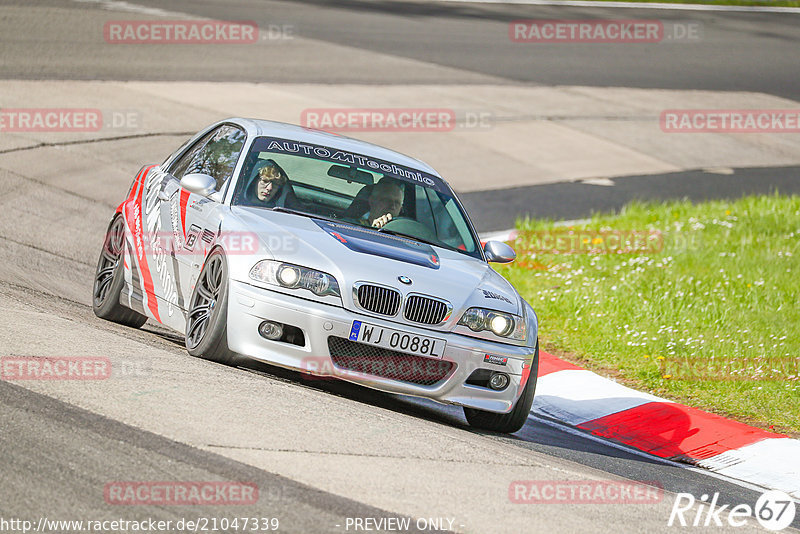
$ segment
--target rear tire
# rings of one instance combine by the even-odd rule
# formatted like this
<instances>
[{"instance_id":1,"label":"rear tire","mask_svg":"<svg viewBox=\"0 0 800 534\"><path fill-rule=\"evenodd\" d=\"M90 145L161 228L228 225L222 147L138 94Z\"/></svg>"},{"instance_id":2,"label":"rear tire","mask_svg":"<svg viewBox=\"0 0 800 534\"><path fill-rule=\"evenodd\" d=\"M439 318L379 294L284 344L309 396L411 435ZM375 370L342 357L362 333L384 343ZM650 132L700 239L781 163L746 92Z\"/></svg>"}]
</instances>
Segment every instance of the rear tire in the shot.
<instances>
[{"instance_id":1,"label":"rear tire","mask_svg":"<svg viewBox=\"0 0 800 534\"><path fill-rule=\"evenodd\" d=\"M513 433L521 429L525 424L533 402L537 379L539 358L539 343L537 338L534 357L528 380L522 394L510 412L505 414L491 412L465 407L463 409L466 418L471 427L502 433Z\"/></svg>"},{"instance_id":2,"label":"rear tire","mask_svg":"<svg viewBox=\"0 0 800 534\"><path fill-rule=\"evenodd\" d=\"M227 337L228 274L226 258L221 249L215 249L207 258L199 276L191 297L187 319L185 343L189 353L194 356L225 364L231 364L234 360L234 353L228 349Z\"/></svg>"},{"instance_id":3,"label":"rear tire","mask_svg":"<svg viewBox=\"0 0 800 534\"><path fill-rule=\"evenodd\" d=\"M108 228L98 263L93 288L93 311L97 317L128 326L139 328L147 321L147 316L143 315L120 304L120 295L124 285L124 276L123 271L125 236L124 220L121 214L117 214L112 220Z\"/></svg>"}]
</instances>

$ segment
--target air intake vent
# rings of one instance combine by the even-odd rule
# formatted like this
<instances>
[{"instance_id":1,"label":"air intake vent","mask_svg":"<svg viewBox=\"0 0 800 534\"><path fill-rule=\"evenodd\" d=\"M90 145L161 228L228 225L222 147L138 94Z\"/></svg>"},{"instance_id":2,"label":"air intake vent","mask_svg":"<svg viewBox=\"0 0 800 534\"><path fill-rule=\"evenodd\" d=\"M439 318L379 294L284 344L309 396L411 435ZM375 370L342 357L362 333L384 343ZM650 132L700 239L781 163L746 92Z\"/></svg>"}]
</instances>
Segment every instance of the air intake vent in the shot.
<instances>
[{"instance_id":1,"label":"air intake vent","mask_svg":"<svg viewBox=\"0 0 800 534\"><path fill-rule=\"evenodd\" d=\"M430 298L417 295L410 295L406 301L404 312L405 318L413 322L432 325L440 323L446 319L449 314L450 306L445 302Z\"/></svg>"},{"instance_id":2,"label":"air intake vent","mask_svg":"<svg viewBox=\"0 0 800 534\"><path fill-rule=\"evenodd\" d=\"M329 351L333 362L336 367L361 374L374 376L411 383L423 386L431 386L440 382L449 376L455 367L454 362L417 356L331 336L328 340Z\"/></svg>"},{"instance_id":3,"label":"air intake vent","mask_svg":"<svg viewBox=\"0 0 800 534\"><path fill-rule=\"evenodd\" d=\"M390 316L396 315L399 309L402 297L399 291L389 288L368 284L357 285L355 292L356 301L359 306L365 310L375 313Z\"/></svg>"},{"instance_id":4,"label":"air intake vent","mask_svg":"<svg viewBox=\"0 0 800 534\"><path fill-rule=\"evenodd\" d=\"M212 243L214 241L215 233L210 230L206 229L202 231L201 239L204 241L208 243Z\"/></svg>"}]
</instances>

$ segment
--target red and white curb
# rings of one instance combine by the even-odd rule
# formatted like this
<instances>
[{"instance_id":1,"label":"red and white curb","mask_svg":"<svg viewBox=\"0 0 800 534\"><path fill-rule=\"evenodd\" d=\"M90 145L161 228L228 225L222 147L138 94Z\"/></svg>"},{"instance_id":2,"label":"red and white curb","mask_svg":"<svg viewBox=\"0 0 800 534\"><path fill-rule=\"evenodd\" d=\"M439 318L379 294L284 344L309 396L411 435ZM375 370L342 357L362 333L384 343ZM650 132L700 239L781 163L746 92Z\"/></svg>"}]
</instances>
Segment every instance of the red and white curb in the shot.
<instances>
[{"instance_id":1,"label":"red and white curb","mask_svg":"<svg viewBox=\"0 0 800 534\"><path fill-rule=\"evenodd\" d=\"M597 436L628 446L661 458L692 464L726 476L767 488L780 490L800 500L800 441L750 426L629 388L543 352L540 356L539 375L532 413L554 419Z\"/></svg>"}]
</instances>

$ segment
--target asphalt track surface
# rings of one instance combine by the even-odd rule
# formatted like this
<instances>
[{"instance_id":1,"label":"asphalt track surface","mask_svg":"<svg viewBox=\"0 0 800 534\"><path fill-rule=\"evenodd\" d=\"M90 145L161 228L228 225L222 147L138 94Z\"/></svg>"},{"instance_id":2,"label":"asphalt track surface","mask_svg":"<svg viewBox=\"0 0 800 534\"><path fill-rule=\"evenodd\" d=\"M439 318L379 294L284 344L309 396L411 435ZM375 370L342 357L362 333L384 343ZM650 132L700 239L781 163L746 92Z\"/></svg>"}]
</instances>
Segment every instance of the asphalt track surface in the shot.
<instances>
[{"instance_id":1,"label":"asphalt track surface","mask_svg":"<svg viewBox=\"0 0 800 534\"><path fill-rule=\"evenodd\" d=\"M419 61L451 69L436 74L437 83L469 83L477 80L470 72L498 80L539 84L764 92L800 101L797 75L800 70L800 57L796 52L800 39L799 16L794 14L697 12L626 9L365 0L276 2L256 0L236 0L217 5L211 2L141 0L132 4L215 19L256 21L260 27L291 26L296 36ZM38 36L34 33L3 46L16 53L0 67L2 77L29 79L215 80L258 82L361 83L388 84L428 81L426 74L412 70L394 71L378 62L363 62L355 69L343 69L336 61L326 61L324 46L315 51L278 47L234 59L222 51L202 58L182 58L182 50L160 50L158 55L131 52L120 64L121 51L96 53L88 39L77 39L69 34ZM510 42L507 25L516 19L657 19L671 23L698 23L702 29L700 41L629 45L588 46L579 42L532 46ZM61 0L43 0L36 5L75 9L91 6L93 2L75 6ZM38 57L22 56L34 42ZM141 18L122 11L119 18ZM2 3L26 5L25 0Z\"/></svg>"},{"instance_id":2,"label":"asphalt track surface","mask_svg":"<svg viewBox=\"0 0 800 534\"><path fill-rule=\"evenodd\" d=\"M94 265L108 218L129 184L115 178L87 193L79 183L83 174L104 169L68 168L54 184L0 156L0 342L0 352L12 355L105 354L148 361L145 376L96 385L0 383L0 518L82 519L256 515L278 517L285 532L343 532L342 521L349 517L396 517L427 508L456 518L455 530L473 532L665 531L674 493L720 494L720 504L754 503L760 492L696 471L664 463L569 431L553 421L533 420L512 437L472 431L457 408L377 392L341 382L307 381L295 373L248 361L236 369L197 360L185 353L179 336L149 323L139 332L95 319L88 303ZM799 25L778 15L699 14L712 41L694 54L685 56L682 48L608 51L600 57L579 47L554 50L535 57L512 54L507 42L491 44L488 27L519 18L608 18L606 10L378 2L307 3L235 2L222 9L206 3L170 2L169 10L202 16L296 25L298 31L317 40L376 50L460 69L443 71L440 83L470 83L472 73L516 82L754 90L797 98L798 56L783 52L798 41ZM176 58L93 56L80 37L52 39L4 19L0 76L10 79L120 79L286 81L385 83L414 80L416 72L383 72L380 65L364 65L363 71L343 74L334 66L312 72L296 67L303 57L261 57L248 69L235 68L229 58L212 56L200 62L169 63ZM257 506L231 508L147 506L121 509L103 502L103 486L114 480L246 480L258 484L262 494ZM617 479L656 481L666 489L662 507L606 505L518 505L509 512L507 490L510 480ZM716 184L664 192L657 177L620 178L604 200L568 189L582 184L551 184L548 195L582 199L552 217L581 217L595 210L615 209L626 197L736 195L751 186L738 182L726 193ZM126 166L158 147L179 145L178 137L102 143L93 148L110 171L124 153ZM468 203L489 202L508 213L508 203L523 196L510 191L466 197ZM763 170L778 188L795 188L797 169ZM37 4L77 12L100 9L89 3L46 1ZM502 228L507 219L479 221L483 230ZM687 14L666 12L657 16L685 19ZM652 13L631 13L630 18L652 18ZM534 189L530 198L546 198ZM525 207L513 204L516 215Z\"/></svg>"},{"instance_id":3,"label":"asphalt track surface","mask_svg":"<svg viewBox=\"0 0 800 534\"><path fill-rule=\"evenodd\" d=\"M598 183L578 181L462 193L460 197L476 226L484 232L513 229L518 219L527 217L558 220L572 220L588 218L594 214L614 213L631 201L677 201L686 199L695 202L714 200L734 200L746 195L763 194L800 194L800 167L766 167L762 168L728 169L723 173L700 170L658 175L632 176L611 179Z\"/></svg>"},{"instance_id":4,"label":"asphalt track surface","mask_svg":"<svg viewBox=\"0 0 800 534\"><path fill-rule=\"evenodd\" d=\"M3 504L0 510L4 518L23 518L37 522L42 516L51 520L66 519L83 519L112 520L121 516L130 521L152 520L177 522L186 516L185 512L165 507L140 507L131 513L119 514L111 506L98 511L98 503L104 500L104 487L109 481L107 474L114 473L115 480L186 480L194 481L221 480L252 482L260 487L259 504L236 507L238 517L264 516L264 510L284 524L282 529L291 532L314 532L323 524L344 524L346 517L378 517L388 515L385 511L314 489L277 475L258 470L214 454L208 453L114 421L2 381L0 385L1 426L7 438L0 441L4 464ZM227 516L220 506L192 506L192 517Z\"/></svg>"}]
</instances>

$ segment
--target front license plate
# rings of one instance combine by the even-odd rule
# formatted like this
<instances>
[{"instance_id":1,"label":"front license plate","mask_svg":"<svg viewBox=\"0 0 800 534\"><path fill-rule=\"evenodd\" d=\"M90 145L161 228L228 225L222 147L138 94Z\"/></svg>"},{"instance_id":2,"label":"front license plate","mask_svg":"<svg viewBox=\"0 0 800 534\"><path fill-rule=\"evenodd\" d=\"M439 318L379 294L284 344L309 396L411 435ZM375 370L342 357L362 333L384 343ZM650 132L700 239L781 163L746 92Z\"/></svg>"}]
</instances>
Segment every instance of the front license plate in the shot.
<instances>
[{"instance_id":1,"label":"front license plate","mask_svg":"<svg viewBox=\"0 0 800 534\"><path fill-rule=\"evenodd\" d=\"M432 358L441 359L446 346L445 340L404 332L369 324L357 320L353 322L349 338L350 340L417 355Z\"/></svg>"}]
</instances>

